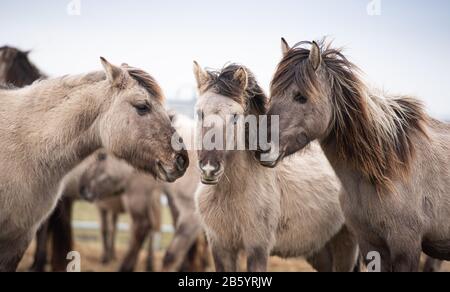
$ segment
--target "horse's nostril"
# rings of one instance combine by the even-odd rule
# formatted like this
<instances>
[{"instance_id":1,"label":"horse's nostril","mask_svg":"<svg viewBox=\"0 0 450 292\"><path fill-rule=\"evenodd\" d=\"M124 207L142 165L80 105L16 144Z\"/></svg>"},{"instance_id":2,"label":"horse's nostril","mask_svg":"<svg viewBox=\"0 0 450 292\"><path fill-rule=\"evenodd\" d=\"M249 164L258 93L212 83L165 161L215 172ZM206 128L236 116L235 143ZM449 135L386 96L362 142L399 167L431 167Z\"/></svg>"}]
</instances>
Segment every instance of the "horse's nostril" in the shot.
<instances>
[{"instance_id":1,"label":"horse's nostril","mask_svg":"<svg viewBox=\"0 0 450 292\"><path fill-rule=\"evenodd\" d=\"M187 164L187 160L183 155L179 154L178 154L176 158L176 163L178 170L180 170L181 171L186 169Z\"/></svg>"},{"instance_id":2,"label":"horse's nostril","mask_svg":"<svg viewBox=\"0 0 450 292\"><path fill-rule=\"evenodd\" d=\"M85 186L81 186L80 189L80 194L83 196L87 195L86 194L87 188Z\"/></svg>"},{"instance_id":3,"label":"horse's nostril","mask_svg":"<svg viewBox=\"0 0 450 292\"><path fill-rule=\"evenodd\" d=\"M203 173L207 176L213 176L217 175L221 168L221 167L220 163L213 163L209 162L205 165L206 164L201 164L200 167Z\"/></svg>"}]
</instances>

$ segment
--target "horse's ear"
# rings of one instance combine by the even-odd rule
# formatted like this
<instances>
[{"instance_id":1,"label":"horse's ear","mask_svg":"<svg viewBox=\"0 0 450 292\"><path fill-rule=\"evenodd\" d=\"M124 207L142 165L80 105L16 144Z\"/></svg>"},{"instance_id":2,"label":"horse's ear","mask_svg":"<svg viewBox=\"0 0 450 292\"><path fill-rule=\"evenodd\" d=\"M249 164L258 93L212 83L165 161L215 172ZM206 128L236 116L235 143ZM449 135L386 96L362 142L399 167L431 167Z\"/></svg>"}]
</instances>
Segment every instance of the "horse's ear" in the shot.
<instances>
[{"instance_id":1,"label":"horse's ear","mask_svg":"<svg viewBox=\"0 0 450 292\"><path fill-rule=\"evenodd\" d=\"M173 124L177 117L177 112L174 110L170 109L168 110L167 111L168 115L170 120L172 123Z\"/></svg>"},{"instance_id":2,"label":"horse's ear","mask_svg":"<svg viewBox=\"0 0 450 292\"><path fill-rule=\"evenodd\" d=\"M312 46L309 57L309 60L315 71L317 71L319 68L321 64L322 60L321 50L318 44L314 41L313 40Z\"/></svg>"},{"instance_id":3,"label":"horse's ear","mask_svg":"<svg viewBox=\"0 0 450 292\"><path fill-rule=\"evenodd\" d=\"M125 76L124 71L119 67L115 66L108 62L105 58L101 57L101 62L104 68L107 78L107 79L112 85L113 86L119 86L123 84Z\"/></svg>"},{"instance_id":4,"label":"horse's ear","mask_svg":"<svg viewBox=\"0 0 450 292\"><path fill-rule=\"evenodd\" d=\"M284 38L281 38L281 47L283 56L287 55L287 54L290 50L291 48L288 43Z\"/></svg>"},{"instance_id":5,"label":"horse's ear","mask_svg":"<svg viewBox=\"0 0 450 292\"><path fill-rule=\"evenodd\" d=\"M248 85L248 74L245 68L241 67L235 72L234 77L234 79L238 81L240 88L244 91L247 89Z\"/></svg>"},{"instance_id":6,"label":"horse's ear","mask_svg":"<svg viewBox=\"0 0 450 292\"><path fill-rule=\"evenodd\" d=\"M209 77L206 71L199 65L197 61L194 61L194 74L197 82L197 86L199 90L207 81L208 81Z\"/></svg>"}]
</instances>

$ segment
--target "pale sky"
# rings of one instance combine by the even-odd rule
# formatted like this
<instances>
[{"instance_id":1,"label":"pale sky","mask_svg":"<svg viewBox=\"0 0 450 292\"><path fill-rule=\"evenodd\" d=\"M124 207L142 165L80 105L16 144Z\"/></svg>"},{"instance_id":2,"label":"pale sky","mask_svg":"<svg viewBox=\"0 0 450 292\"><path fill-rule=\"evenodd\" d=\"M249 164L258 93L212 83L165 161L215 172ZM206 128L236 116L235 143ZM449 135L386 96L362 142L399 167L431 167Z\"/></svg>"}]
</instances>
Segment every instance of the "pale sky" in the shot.
<instances>
[{"instance_id":1,"label":"pale sky","mask_svg":"<svg viewBox=\"0 0 450 292\"><path fill-rule=\"evenodd\" d=\"M441 118L450 118L450 74L450 61L447 55L450 50L450 0L421 1L417 0L250 0L183 0L146 1L142 0L115 1L111 0L81 0L81 16L69 16L66 9L71 0L1 0L0 5L0 45L6 44L32 50L31 59L50 76L87 72L100 69L99 56L103 56L113 63L120 64L124 62L145 69L159 81L169 97L176 97L179 88L193 88L192 60L197 60L204 67L221 68L226 62L237 62L246 65L255 73L263 87L267 89L276 65L280 59L280 37L284 37L292 44L302 40L318 39L326 35L332 37L338 46L345 46L347 56L364 70L371 83L392 93L413 94L424 100L432 114ZM367 5L373 1L381 1L380 16L368 16Z\"/></svg>"}]
</instances>

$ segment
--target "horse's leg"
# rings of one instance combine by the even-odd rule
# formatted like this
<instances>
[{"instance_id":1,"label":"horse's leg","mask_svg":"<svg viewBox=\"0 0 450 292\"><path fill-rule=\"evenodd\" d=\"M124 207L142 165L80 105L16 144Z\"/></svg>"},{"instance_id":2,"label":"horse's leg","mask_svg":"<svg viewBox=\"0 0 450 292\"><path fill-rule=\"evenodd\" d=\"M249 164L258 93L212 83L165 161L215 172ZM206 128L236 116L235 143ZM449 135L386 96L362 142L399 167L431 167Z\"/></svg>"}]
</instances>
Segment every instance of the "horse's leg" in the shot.
<instances>
[{"instance_id":1,"label":"horse's leg","mask_svg":"<svg viewBox=\"0 0 450 292\"><path fill-rule=\"evenodd\" d=\"M419 272L420 259L422 254L422 238L417 238L417 232L412 230L408 230L392 230L389 234L394 235L387 242L389 249L392 261L392 272Z\"/></svg>"},{"instance_id":2,"label":"horse's leg","mask_svg":"<svg viewBox=\"0 0 450 292\"><path fill-rule=\"evenodd\" d=\"M36 229L33 229L33 231L15 236L14 235L14 239L7 240L3 240L0 244L0 272L15 272L26 251L33 239L36 233Z\"/></svg>"},{"instance_id":3,"label":"horse's leg","mask_svg":"<svg viewBox=\"0 0 450 292\"><path fill-rule=\"evenodd\" d=\"M67 267L67 263L66 258L68 254L73 250L73 238L71 221L72 217L72 211L73 201L71 198L63 197L62 201L59 202L57 210L53 214L50 220L53 222L51 223L52 229L52 258L51 263L52 267L52 271L59 272L66 271Z\"/></svg>"},{"instance_id":4,"label":"horse's leg","mask_svg":"<svg viewBox=\"0 0 450 292\"><path fill-rule=\"evenodd\" d=\"M135 267L138 260L139 253L149 232L151 228L147 220L142 218L132 218L132 233L130 245L128 251L122 264L119 270L121 272L133 272Z\"/></svg>"},{"instance_id":5,"label":"horse's leg","mask_svg":"<svg viewBox=\"0 0 450 292\"><path fill-rule=\"evenodd\" d=\"M361 256L364 264L368 269L369 272L371 272L371 268L374 263L377 264L377 262L371 262L377 259L367 257L372 253L375 252L379 254L380 258L380 267L378 267L380 272L392 272L392 262L389 250L386 244L383 244L381 240L376 243L365 238L361 236L358 237L358 242L361 253Z\"/></svg>"},{"instance_id":6,"label":"horse's leg","mask_svg":"<svg viewBox=\"0 0 450 292\"><path fill-rule=\"evenodd\" d=\"M37 233L36 240L36 248L34 256L34 261L32 265L29 270L31 272L45 272L45 267L47 263L47 247L49 231L49 222L48 220L44 222L40 228Z\"/></svg>"},{"instance_id":7,"label":"horse's leg","mask_svg":"<svg viewBox=\"0 0 450 292\"><path fill-rule=\"evenodd\" d=\"M348 226L344 226L341 230L331 241L329 245L331 250L333 262L332 271L335 272L353 272L357 264L359 254L359 250L357 240L353 233L346 227Z\"/></svg>"},{"instance_id":8,"label":"horse's leg","mask_svg":"<svg viewBox=\"0 0 450 292\"><path fill-rule=\"evenodd\" d=\"M181 272L205 272L210 264L210 258L209 247L205 236L202 232L197 238L193 245L191 247L181 267Z\"/></svg>"},{"instance_id":9,"label":"horse's leg","mask_svg":"<svg viewBox=\"0 0 450 292\"><path fill-rule=\"evenodd\" d=\"M215 264L216 272L238 272L238 260L239 250L232 248L224 246L220 244L211 243L212 252Z\"/></svg>"},{"instance_id":10,"label":"horse's leg","mask_svg":"<svg viewBox=\"0 0 450 292\"><path fill-rule=\"evenodd\" d=\"M209 244L207 239L204 233L202 231L201 234L196 241L196 243L194 244L196 248L197 254L196 258L200 260L201 264L199 268L200 269L194 270L197 272L205 272L210 267L211 261Z\"/></svg>"},{"instance_id":11,"label":"horse's leg","mask_svg":"<svg viewBox=\"0 0 450 292\"><path fill-rule=\"evenodd\" d=\"M247 249L247 268L248 272L266 272L268 267L268 260L270 255L270 251L265 247L254 247L256 248L251 248Z\"/></svg>"},{"instance_id":12,"label":"horse's leg","mask_svg":"<svg viewBox=\"0 0 450 292\"><path fill-rule=\"evenodd\" d=\"M109 256L109 245L108 241L109 235L109 229L108 224L109 226L108 215L108 211L104 210L105 209L100 209L101 229L102 240L103 246L103 253L101 262L104 264L108 264L111 260Z\"/></svg>"},{"instance_id":13,"label":"horse's leg","mask_svg":"<svg viewBox=\"0 0 450 292\"><path fill-rule=\"evenodd\" d=\"M155 271L154 266L154 240L155 232L152 230L150 230L148 238L148 252L146 262L146 271L149 272L153 272Z\"/></svg>"},{"instance_id":14,"label":"horse's leg","mask_svg":"<svg viewBox=\"0 0 450 292\"><path fill-rule=\"evenodd\" d=\"M270 251L266 249L268 248L262 247L255 247L257 248L252 248L247 250L247 270L254 273L267 272L267 266L269 261Z\"/></svg>"},{"instance_id":15,"label":"horse's leg","mask_svg":"<svg viewBox=\"0 0 450 292\"><path fill-rule=\"evenodd\" d=\"M399 250L394 253L393 262L393 272L418 272L419 268L421 253L421 249L417 247L403 250Z\"/></svg>"},{"instance_id":16,"label":"horse's leg","mask_svg":"<svg viewBox=\"0 0 450 292\"><path fill-rule=\"evenodd\" d=\"M108 239L109 245L109 256L111 260L115 260L116 258L116 244L115 246L117 230L118 226L117 226L119 214L114 212L111 215L111 220L110 227L111 229L109 233L109 241Z\"/></svg>"},{"instance_id":17,"label":"horse's leg","mask_svg":"<svg viewBox=\"0 0 450 292\"><path fill-rule=\"evenodd\" d=\"M202 234L202 228L196 217L189 216L186 218L180 218L181 221L179 223L174 236L167 250L163 260L163 272L179 272L183 263L189 251L196 241L198 237Z\"/></svg>"},{"instance_id":18,"label":"horse's leg","mask_svg":"<svg viewBox=\"0 0 450 292\"><path fill-rule=\"evenodd\" d=\"M424 268L424 271L425 273L440 272L442 267L443 261L431 258L432 257L427 257Z\"/></svg>"},{"instance_id":19,"label":"horse's leg","mask_svg":"<svg viewBox=\"0 0 450 292\"><path fill-rule=\"evenodd\" d=\"M333 270L333 257L332 250L328 244L319 251L306 259L309 264L318 272L332 272Z\"/></svg>"},{"instance_id":20,"label":"horse's leg","mask_svg":"<svg viewBox=\"0 0 450 292\"><path fill-rule=\"evenodd\" d=\"M366 257L372 252L378 252L381 259L381 272L418 272L420 260L422 250L420 240L415 240L408 236L403 236L398 232L393 231L388 234L396 234L388 240L380 238L379 240L371 242L360 238L359 243L362 253L368 267L371 267L371 259Z\"/></svg>"}]
</instances>

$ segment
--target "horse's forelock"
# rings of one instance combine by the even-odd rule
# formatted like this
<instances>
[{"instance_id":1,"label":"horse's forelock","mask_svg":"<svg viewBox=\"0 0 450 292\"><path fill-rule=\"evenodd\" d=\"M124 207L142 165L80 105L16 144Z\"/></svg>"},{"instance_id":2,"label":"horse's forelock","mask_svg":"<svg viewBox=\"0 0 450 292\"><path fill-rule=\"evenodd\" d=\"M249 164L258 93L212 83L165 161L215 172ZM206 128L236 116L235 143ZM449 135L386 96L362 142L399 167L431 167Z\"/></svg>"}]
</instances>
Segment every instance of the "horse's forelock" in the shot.
<instances>
[{"instance_id":1,"label":"horse's forelock","mask_svg":"<svg viewBox=\"0 0 450 292\"><path fill-rule=\"evenodd\" d=\"M266 113L267 107L268 99L262 88L259 85L253 73L247 67L237 64L231 64L226 66L222 70L214 71L211 70L207 72L209 77L207 83L204 87L206 91L210 90L217 94L227 97L241 104L248 114L262 115ZM248 80L248 84L246 90L242 93L242 88L238 81L235 78L235 73L242 68L247 72Z\"/></svg>"},{"instance_id":2,"label":"horse's forelock","mask_svg":"<svg viewBox=\"0 0 450 292\"><path fill-rule=\"evenodd\" d=\"M129 65L125 64L122 66L131 77L138 82L138 84L144 88L149 94L161 103L164 103L164 99L165 99L163 92L161 88L157 82L151 75L144 71L144 70L128 66Z\"/></svg>"}]
</instances>

